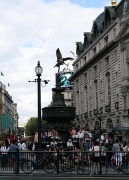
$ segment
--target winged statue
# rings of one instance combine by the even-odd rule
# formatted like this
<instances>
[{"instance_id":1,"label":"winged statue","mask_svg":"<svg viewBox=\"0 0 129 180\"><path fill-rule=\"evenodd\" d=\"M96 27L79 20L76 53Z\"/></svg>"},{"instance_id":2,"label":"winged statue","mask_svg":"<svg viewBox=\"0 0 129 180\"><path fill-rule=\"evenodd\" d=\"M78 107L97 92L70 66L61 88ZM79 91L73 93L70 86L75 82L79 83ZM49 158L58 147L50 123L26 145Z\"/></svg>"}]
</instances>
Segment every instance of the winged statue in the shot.
<instances>
[{"instance_id":1,"label":"winged statue","mask_svg":"<svg viewBox=\"0 0 129 180\"><path fill-rule=\"evenodd\" d=\"M56 66L55 64L54 68L57 67L58 67L58 74L60 71L60 66L64 64L67 65L65 62L65 61L69 60L73 61L71 60L75 60L73 58L69 57L63 58L59 48L56 50L57 61Z\"/></svg>"}]
</instances>

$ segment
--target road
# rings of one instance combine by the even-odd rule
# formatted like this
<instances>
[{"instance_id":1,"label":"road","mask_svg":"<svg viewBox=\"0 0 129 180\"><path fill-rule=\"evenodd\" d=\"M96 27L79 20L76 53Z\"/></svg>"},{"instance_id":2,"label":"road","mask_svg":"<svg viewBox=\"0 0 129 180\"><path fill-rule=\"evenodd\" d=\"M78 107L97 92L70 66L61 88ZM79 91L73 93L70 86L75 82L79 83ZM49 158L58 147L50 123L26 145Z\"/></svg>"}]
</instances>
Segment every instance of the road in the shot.
<instances>
[{"instance_id":1,"label":"road","mask_svg":"<svg viewBox=\"0 0 129 180\"><path fill-rule=\"evenodd\" d=\"M41 179L46 180L61 180L65 179L69 180L73 179L71 180L78 180L82 179L83 180L83 179L90 180L92 179L97 180L104 180L102 179L106 180L110 179L111 180L122 180L120 179L124 180L128 180L129 178L129 177L122 177L124 176L116 177L79 177L81 176L77 177L41 177L43 176L39 177L35 176L35 177L30 176L24 177L26 176L19 177L21 176L17 176L13 175L15 176L12 175L11 177L9 176L0 176L0 180L36 180L34 179L38 180L36 179L41 180Z\"/></svg>"}]
</instances>

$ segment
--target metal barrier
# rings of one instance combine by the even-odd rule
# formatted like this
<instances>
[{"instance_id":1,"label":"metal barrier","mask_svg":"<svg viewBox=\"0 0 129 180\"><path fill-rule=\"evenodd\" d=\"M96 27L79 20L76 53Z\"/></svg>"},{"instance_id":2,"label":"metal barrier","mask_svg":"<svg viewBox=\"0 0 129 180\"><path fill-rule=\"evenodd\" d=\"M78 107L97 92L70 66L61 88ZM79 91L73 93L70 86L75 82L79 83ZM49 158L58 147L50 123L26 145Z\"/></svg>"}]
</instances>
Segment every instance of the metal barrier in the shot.
<instances>
[{"instance_id":1,"label":"metal barrier","mask_svg":"<svg viewBox=\"0 0 129 180\"><path fill-rule=\"evenodd\" d=\"M74 174L85 175L96 174L105 175L103 174L111 175L119 173L120 174L129 175L129 152L124 152L100 151L95 153L87 151L63 151L57 150L59 151L25 151L9 152L5 155L1 155L0 160L0 173L3 174L11 174L13 173L20 174L24 173L29 174L33 173L34 174L38 174L38 173L42 174L46 173L51 174L62 174L60 173Z\"/></svg>"}]
</instances>

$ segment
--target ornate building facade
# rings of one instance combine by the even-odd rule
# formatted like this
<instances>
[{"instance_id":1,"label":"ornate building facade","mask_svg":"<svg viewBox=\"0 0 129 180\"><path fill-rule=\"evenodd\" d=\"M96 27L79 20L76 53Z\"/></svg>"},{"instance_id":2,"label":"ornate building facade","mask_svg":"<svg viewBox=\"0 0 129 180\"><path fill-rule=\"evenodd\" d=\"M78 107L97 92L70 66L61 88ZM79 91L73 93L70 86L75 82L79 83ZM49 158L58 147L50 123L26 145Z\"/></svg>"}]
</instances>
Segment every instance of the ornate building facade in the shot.
<instances>
[{"instance_id":1,"label":"ornate building facade","mask_svg":"<svg viewBox=\"0 0 129 180\"><path fill-rule=\"evenodd\" d=\"M75 122L77 126L78 125L88 127L91 129L98 128L98 130L100 126L100 122L98 118L98 112L102 111L101 112L102 116L101 123L101 129L106 130L108 136L113 136L114 133L116 137L122 140L129 140L129 0L121 0L119 4L116 5L116 1L112 1L112 6L105 7L103 12L97 17L93 23L92 30L91 32L84 32L84 42L76 42L76 53L78 57L73 64L73 74L70 79L74 84L73 91L73 104L76 108L76 118Z\"/></svg>"},{"instance_id":2,"label":"ornate building facade","mask_svg":"<svg viewBox=\"0 0 129 180\"><path fill-rule=\"evenodd\" d=\"M19 116L17 110L17 104L13 102L12 97L12 95L11 97L6 89L6 86L0 82L0 136L4 135L2 136L8 135L8 136L14 131L16 133L17 133L18 123Z\"/></svg>"}]
</instances>

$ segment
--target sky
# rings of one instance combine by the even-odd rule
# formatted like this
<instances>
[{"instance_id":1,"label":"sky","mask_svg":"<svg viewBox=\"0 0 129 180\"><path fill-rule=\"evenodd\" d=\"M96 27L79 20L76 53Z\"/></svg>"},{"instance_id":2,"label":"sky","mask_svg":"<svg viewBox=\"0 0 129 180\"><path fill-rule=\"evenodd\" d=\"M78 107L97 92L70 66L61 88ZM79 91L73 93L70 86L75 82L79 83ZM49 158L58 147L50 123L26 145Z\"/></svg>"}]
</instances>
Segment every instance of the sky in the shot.
<instances>
[{"instance_id":1,"label":"sky","mask_svg":"<svg viewBox=\"0 0 129 180\"><path fill-rule=\"evenodd\" d=\"M28 80L32 81L37 78L35 72L35 68L37 65L38 60L40 60L40 63L43 68L43 72L41 76L42 80L50 80L48 84L44 87L41 87L41 107L43 108L47 106L51 103L52 99L52 90L55 86L55 73L59 70L53 66L56 64L56 49L59 47L63 57L74 56L69 52L72 51L76 54L76 42L83 42L84 38L83 33L86 32L91 32L92 23L100 13L104 12L104 6L111 6L111 0L0 0L0 71L5 75L0 77L1 82L6 85L6 89L13 99L14 103L17 103L17 109L19 116L19 126L26 124L30 117L37 117L37 83L33 82L29 83ZM69 62L69 66L72 70L72 62ZM66 68L65 64L61 69ZM120 1L117 0L118 4ZM44 83L41 84L44 86Z\"/></svg>"}]
</instances>

